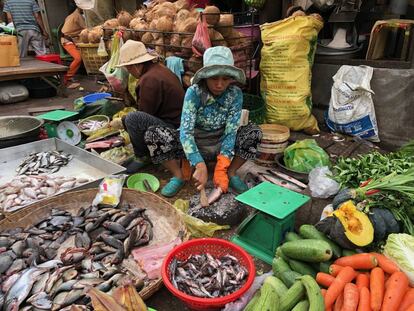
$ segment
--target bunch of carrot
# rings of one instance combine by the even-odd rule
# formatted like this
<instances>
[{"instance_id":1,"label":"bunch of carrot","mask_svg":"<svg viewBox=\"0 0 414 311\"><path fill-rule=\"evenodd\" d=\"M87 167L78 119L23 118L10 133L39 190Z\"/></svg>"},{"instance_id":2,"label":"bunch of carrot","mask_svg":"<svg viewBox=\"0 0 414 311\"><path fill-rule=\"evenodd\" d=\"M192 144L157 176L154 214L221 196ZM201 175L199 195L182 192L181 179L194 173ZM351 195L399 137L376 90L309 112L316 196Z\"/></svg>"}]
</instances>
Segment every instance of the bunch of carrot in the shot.
<instances>
[{"instance_id":1,"label":"bunch of carrot","mask_svg":"<svg viewBox=\"0 0 414 311\"><path fill-rule=\"evenodd\" d=\"M382 254L376 253L362 253L339 258L329 267L329 273L318 272L316 280L321 287L325 287L321 290L325 303L325 310L332 311L414 311L414 288L409 287L409 281L406 275L400 270L396 264Z\"/></svg>"}]
</instances>

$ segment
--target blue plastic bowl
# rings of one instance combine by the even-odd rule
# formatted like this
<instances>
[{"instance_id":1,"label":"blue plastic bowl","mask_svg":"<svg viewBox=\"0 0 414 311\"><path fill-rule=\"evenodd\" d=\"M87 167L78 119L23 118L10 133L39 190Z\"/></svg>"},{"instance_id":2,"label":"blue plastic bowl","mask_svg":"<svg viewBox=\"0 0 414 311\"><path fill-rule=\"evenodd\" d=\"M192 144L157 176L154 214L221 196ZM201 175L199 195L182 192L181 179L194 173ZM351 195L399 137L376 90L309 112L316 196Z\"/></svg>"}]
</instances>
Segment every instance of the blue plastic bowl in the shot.
<instances>
[{"instance_id":1,"label":"blue plastic bowl","mask_svg":"<svg viewBox=\"0 0 414 311\"><path fill-rule=\"evenodd\" d=\"M83 96L83 101L86 105L87 104L93 103L97 101L105 98L110 97L113 95L109 93L93 93L88 95L84 97Z\"/></svg>"}]
</instances>

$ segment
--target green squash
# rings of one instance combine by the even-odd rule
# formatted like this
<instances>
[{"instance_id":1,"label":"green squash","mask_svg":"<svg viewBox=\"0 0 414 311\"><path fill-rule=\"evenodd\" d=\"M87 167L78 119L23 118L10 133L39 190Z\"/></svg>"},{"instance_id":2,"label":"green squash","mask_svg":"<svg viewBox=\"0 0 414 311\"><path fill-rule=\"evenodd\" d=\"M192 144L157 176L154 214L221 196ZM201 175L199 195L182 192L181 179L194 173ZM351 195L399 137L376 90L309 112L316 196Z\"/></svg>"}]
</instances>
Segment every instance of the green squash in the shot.
<instances>
[{"instance_id":1,"label":"green squash","mask_svg":"<svg viewBox=\"0 0 414 311\"><path fill-rule=\"evenodd\" d=\"M384 219L381 215L379 211L379 208L372 208L369 213L368 216L373 225L374 229L374 240L377 241L382 241L386 238L387 234L387 228L386 223Z\"/></svg>"}]
</instances>

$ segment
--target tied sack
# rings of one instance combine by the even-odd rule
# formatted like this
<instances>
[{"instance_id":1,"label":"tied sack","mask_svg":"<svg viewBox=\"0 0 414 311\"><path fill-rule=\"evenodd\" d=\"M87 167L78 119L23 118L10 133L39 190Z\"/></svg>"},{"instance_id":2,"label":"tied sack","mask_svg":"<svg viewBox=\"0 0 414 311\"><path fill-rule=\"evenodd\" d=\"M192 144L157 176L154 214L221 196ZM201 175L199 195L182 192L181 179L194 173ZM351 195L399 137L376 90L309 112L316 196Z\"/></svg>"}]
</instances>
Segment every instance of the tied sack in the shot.
<instances>
[{"instance_id":1,"label":"tied sack","mask_svg":"<svg viewBox=\"0 0 414 311\"><path fill-rule=\"evenodd\" d=\"M373 75L373 68L368 66L353 66L343 65L333 77L334 83L331 90L331 97L329 107L328 115L326 119L327 126L333 131L343 133L352 136L356 136L376 142L379 142L379 135L375 112L374 104L372 96L374 93L371 89L370 83Z\"/></svg>"},{"instance_id":2,"label":"tied sack","mask_svg":"<svg viewBox=\"0 0 414 311\"><path fill-rule=\"evenodd\" d=\"M311 85L311 72L317 45L317 39L318 33L323 26L322 22L311 16L301 16L297 17L290 17L280 21L261 25L262 40L263 44L260 67L261 75L261 93L266 102L268 123L284 125L295 131L302 130L310 134L316 134L319 130L316 119L311 113L312 108Z\"/></svg>"},{"instance_id":3,"label":"tied sack","mask_svg":"<svg viewBox=\"0 0 414 311\"><path fill-rule=\"evenodd\" d=\"M7 35L4 35L0 36L0 67L13 67L20 66L20 62L18 46L17 39L15 36Z\"/></svg>"}]
</instances>

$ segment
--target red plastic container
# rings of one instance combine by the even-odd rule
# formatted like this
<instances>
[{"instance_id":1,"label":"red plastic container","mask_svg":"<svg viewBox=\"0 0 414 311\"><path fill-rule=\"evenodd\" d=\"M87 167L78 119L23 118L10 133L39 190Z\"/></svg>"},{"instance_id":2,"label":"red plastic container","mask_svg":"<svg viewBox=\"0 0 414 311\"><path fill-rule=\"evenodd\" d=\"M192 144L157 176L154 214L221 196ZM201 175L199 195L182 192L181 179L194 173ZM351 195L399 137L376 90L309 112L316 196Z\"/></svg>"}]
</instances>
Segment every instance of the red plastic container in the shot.
<instances>
[{"instance_id":1,"label":"red plastic container","mask_svg":"<svg viewBox=\"0 0 414 311\"><path fill-rule=\"evenodd\" d=\"M42 55L36 56L36 59L43 61L50 62L50 63L54 63L62 65L63 64L61 58L59 54L45 54L47 55Z\"/></svg>"},{"instance_id":2,"label":"red plastic container","mask_svg":"<svg viewBox=\"0 0 414 311\"><path fill-rule=\"evenodd\" d=\"M183 243L174 248L164 259L161 272L163 281L168 290L175 296L185 303L190 309L202 311L213 310L218 310L222 308L228 303L236 300L244 294L251 286L254 280L256 272L253 260L249 254L240 247L228 241L214 238L205 238L201 239L195 239ZM169 266L171 261L175 258L182 260L187 259L190 255L208 253L215 257L219 257L230 254L238 259L241 265L242 265L248 270L249 274L246 282L243 287L231 294L230 295L218 298L202 298L191 296L180 291L174 287L169 278Z\"/></svg>"}]
</instances>

